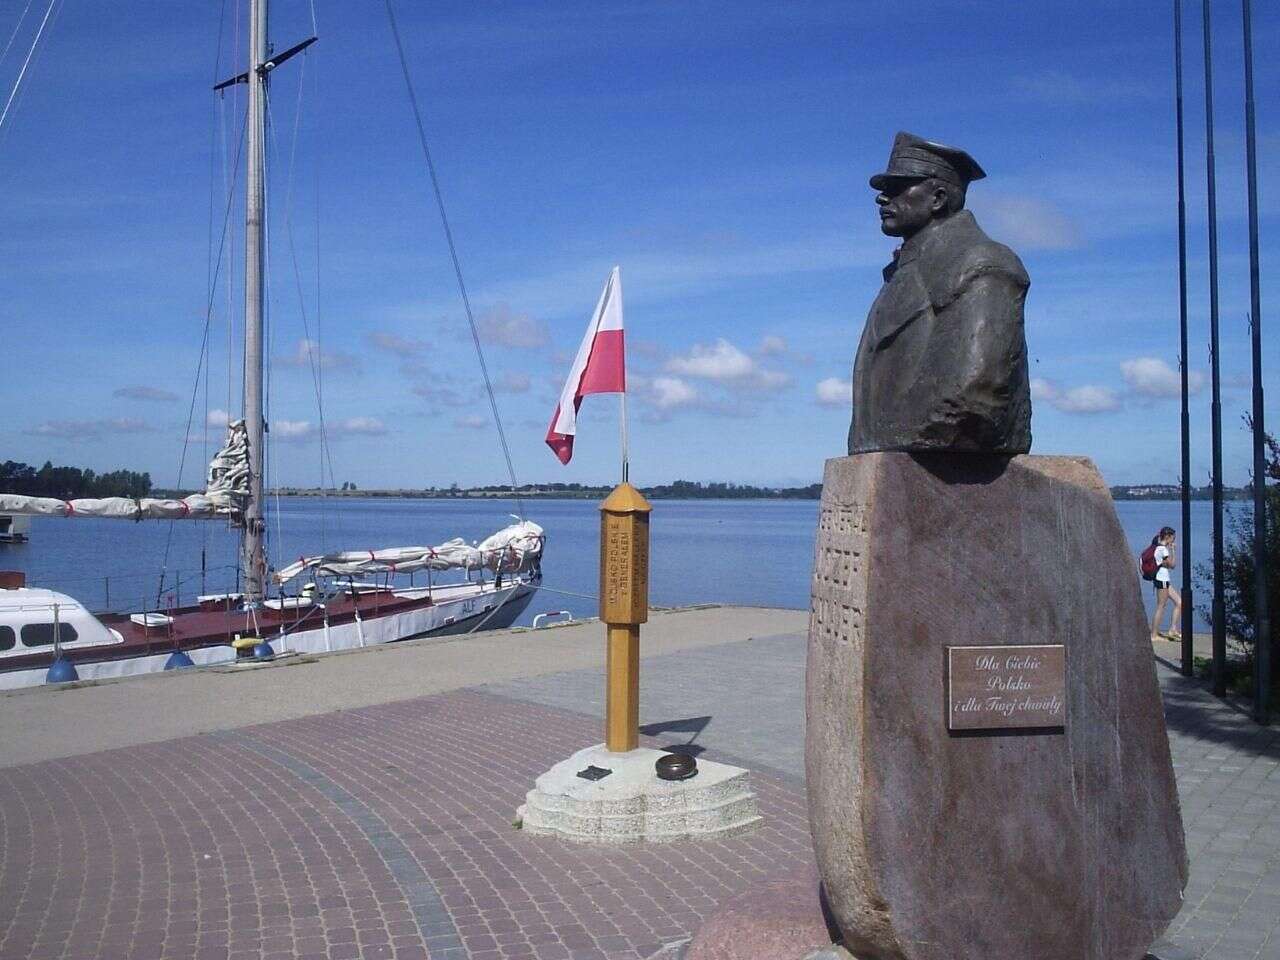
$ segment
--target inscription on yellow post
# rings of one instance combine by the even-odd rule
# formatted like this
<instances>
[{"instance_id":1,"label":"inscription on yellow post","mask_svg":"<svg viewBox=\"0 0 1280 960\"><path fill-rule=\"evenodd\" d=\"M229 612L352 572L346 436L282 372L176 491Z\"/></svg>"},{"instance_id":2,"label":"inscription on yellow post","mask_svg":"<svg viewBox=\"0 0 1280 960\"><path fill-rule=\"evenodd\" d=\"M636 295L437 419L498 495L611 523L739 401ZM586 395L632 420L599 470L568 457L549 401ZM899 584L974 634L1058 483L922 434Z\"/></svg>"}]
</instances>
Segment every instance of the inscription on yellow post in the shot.
<instances>
[{"instance_id":1,"label":"inscription on yellow post","mask_svg":"<svg viewBox=\"0 0 1280 960\"><path fill-rule=\"evenodd\" d=\"M638 747L639 643L639 625L647 621L648 601L649 525L650 505L634 486L623 482L601 505L600 615L607 628L606 748L614 752L625 752Z\"/></svg>"}]
</instances>

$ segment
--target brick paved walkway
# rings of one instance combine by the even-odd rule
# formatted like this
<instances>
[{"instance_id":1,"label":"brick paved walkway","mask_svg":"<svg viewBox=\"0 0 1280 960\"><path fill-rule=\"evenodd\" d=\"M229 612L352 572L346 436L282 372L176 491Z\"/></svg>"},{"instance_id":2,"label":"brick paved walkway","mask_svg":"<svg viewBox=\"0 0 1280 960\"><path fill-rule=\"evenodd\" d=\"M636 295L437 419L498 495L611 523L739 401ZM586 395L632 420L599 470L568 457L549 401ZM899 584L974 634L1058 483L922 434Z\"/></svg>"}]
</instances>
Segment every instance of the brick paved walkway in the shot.
<instances>
[{"instance_id":1,"label":"brick paved walkway","mask_svg":"<svg viewBox=\"0 0 1280 960\"><path fill-rule=\"evenodd\" d=\"M581 670L0 770L0 956L6 960L198 960L408 958L447 960L642 958L690 933L719 903L757 879L787 871L811 858L802 786L802 637L780 636L731 643L645 660L642 717L661 744L692 739L709 755L750 766L766 820L764 828L726 841L616 849L582 847L525 835L511 826L515 808L537 775L579 747L599 740L599 670ZM1193 867L1186 905L1157 951L1168 960L1280 960L1280 732L1259 729L1241 712L1212 699L1202 686L1159 667Z\"/></svg>"},{"instance_id":2,"label":"brick paved walkway","mask_svg":"<svg viewBox=\"0 0 1280 960\"><path fill-rule=\"evenodd\" d=\"M599 739L598 719L473 692L462 692L0 770L0 851L5 891L0 900L0 958L135 960L312 960L557 958L640 958L689 933L717 904L754 880L811 858L802 792L794 782L755 773L766 827L722 842L610 849L572 846L513 829L513 813L537 775L576 749Z\"/></svg>"}]
</instances>

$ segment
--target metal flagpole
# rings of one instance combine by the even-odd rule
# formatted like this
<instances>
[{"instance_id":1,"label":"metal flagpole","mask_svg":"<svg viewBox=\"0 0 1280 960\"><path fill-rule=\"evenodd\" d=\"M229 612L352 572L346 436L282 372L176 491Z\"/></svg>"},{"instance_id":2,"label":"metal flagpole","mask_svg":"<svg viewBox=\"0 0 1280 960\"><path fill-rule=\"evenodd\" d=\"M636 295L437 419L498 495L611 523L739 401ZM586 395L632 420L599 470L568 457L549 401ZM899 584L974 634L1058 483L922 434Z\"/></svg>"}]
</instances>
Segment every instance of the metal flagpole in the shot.
<instances>
[{"instance_id":1,"label":"metal flagpole","mask_svg":"<svg viewBox=\"0 0 1280 960\"><path fill-rule=\"evenodd\" d=\"M1206 111L1206 140L1210 319L1211 386L1213 525L1212 688L1215 695L1222 696L1226 693L1225 674L1226 662L1224 580L1223 511L1219 342L1216 192L1213 128L1213 104L1210 0L1202 0Z\"/></svg>"},{"instance_id":2,"label":"metal flagpole","mask_svg":"<svg viewBox=\"0 0 1280 960\"><path fill-rule=\"evenodd\" d=\"M1267 589L1266 494L1266 477L1262 367L1255 123L1252 60L1251 0L1243 0L1244 69L1251 306L1253 468L1253 507L1255 600L1254 703L1255 720L1264 724L1270 720L1271 644Z\"/></svg>"},{"instance_id":3,"label":"metal flagpole","mask_svg":"<svg viewBox=\"0 0 1280 960\"><path fill-rule=\"evenodd\" d=\"M1181 671L1184 676L1192 676L1194 670L1193 653L1194 614L1193 609L1191 555L1190 447L1187 279L1183 95L1181 0L1174 0L1175 74L1176 109L1178 238L1179 260L1180 354L1181 380L1181 496L1182 500L1181 531L1182 580Z\"/></svg>"},{"instance_id":4,"label":"metal flagpole","mask_svg":"<svg viewBox=\"0 0 1280 960\"><path fill-rule=\"evenodd\" d=\"M629 483L629 439L628 432L629 428L627 412L625 381L625 337L623 343L623 389L620 393L620 417L622 468L622 483ZM616 294L621 298L620 281L620 267L615 267L619 280L619 290ZM621 310L621 301L618 306Z\"/></svg>"},{"instance_id":5,"label":"metal flagpole","mask_svg":"<svg viewBox=\"0 0 1280 960\"><path fill-rule=\"evenodd\" d=\"M620 416L622 463L622 483L629 483L629 452L628 423L626 399L626 392L624 389L620 394Z\"/></svg>"}]
</instances>

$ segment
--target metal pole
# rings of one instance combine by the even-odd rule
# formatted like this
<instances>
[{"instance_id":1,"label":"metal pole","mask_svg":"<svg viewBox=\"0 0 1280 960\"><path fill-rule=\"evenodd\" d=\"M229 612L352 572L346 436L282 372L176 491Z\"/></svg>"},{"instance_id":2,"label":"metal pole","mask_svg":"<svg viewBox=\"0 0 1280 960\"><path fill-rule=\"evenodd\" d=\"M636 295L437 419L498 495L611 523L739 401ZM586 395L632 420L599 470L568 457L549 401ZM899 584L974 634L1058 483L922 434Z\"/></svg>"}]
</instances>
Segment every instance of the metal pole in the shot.
<instances>
[{"instance_id":1,"label":"metal pole","mask_svg":"<svg viewBox=\"0 0 1280 960\"><path fill-rule=\"evenodd\" d=\"M1192 676L1194 671L1193 653L1194 615L1193 609L1191 555L1191 505L1188 323L1184 139L1181 0L1174 0L1177 179L1180 333L1181 412L1181 536L1182 576L1181 671L1184 676Z\"/></svg>"},{"instance_id":2,"label":"metal pole","mask_svg":"<svg viewBox=\"0 0 1280 960\"><path fill-rule=\"evenodd\" d=\"M1255 720L1264 724L1269 721L1271 672L1271 631L1268 602L1266 519L1266 470L1264 436L1264 405L1262 373L1260 290L1255 125L1252 58L1251 0L1243 0L1246 149L1248 200L1251 310L1253 467L1253 502L1255 602L1254 700Z\"/></svg>"},{"instance_id":3,"label":"metal pole","mask_svg":"<svg viewBox=\"0 0 1280 960\"><path fill-rule=\"evenodd\" d=\"M1210 0L1202 0L1206 111L1206 142L1209 262L1210 329L1212 452L1213 523L1213 558L1212 649L1213 663L1212 688L1215 695L1224 696L1226 691L1225 672L1226 666L1225 613L1223 572L1224 554L1223 538L1222 433L1220 388L1216 190L1213 127L1213 104Z\"/></svg>"},{"instance_id":4,"label":"metal pole","mask_svg":"<svg viewBox=\"0 0 1280 960\"><path fill-rule=\"evenodd\" d=\"M629 483L628 424L626 400L626 394L625 390L620 393L621 446L622 450L622 483Z\"/></svg>"},{"instance_id":5,"label":"metal pole","mask_svg":"<svg viewBox=\"0 0 1280 960\"><path fill-rule=\"evenodd\" d=\"M263 353L264 187L265 141L264 131L266 72L259 69L267 58L267 0L252 0L250 14L250 60L248 70L248 123L246 191L246 229L244 414L247 430L250 477L250 490L244 518L245 527L241 555L245 594L248 601L259 601L264 593L265 570L263 504L264 431L263 404Z\"/></svg>"}]
</instances>

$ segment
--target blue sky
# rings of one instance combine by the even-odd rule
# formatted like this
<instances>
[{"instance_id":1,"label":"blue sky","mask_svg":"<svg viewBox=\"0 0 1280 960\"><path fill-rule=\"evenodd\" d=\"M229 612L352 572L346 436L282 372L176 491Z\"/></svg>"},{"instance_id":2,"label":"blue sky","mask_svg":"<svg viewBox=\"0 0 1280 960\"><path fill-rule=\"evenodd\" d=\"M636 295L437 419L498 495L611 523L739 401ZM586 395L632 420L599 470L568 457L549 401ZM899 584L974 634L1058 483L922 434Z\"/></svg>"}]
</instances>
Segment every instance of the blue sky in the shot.
<instances>
[{"instance_id":1,"label":"blue sky","mask_svg":"<svg viewBox=\"0 0 1280 960\"><path fill-rule=\"evenodd\" d=\"M630 356L633 479L810 483L846 442L848 368L893 241L880 235L867 176L881 168L899 128L968 148L990 175L970 189L970 206L989 233L1021 254L1032 277L1026 324L1035 391L1034 452L1090 455L1112 483L1178 481L1177 275L1171 8L1147 2L1051 2L887 3L401 3L397 10L520 481L610 482L617 477L617 402L610 396L586 400L573 463L563 468L541 442L568 364L611 265L622 265ZM208 302L211 218L215 248L244 101L210 93L213 80L242 70L243 15L216 2L133 0L97 4L61 2L0 136L0 315L5 335L0 458L150 470L160 484L177 479ZM272 470L278 482L315 486L321 477L310 341L318 340L335 479L366 487L498 483L505 475L382 4L317 2L319 44L272 75L271 290ZM1214 0L1225 481L1244 482L1251 451L1238 417L1250 407L1240 5ZM1193 480L1206 483L1209 469L1208 313L1200 5L1185 6L1191 369L1203 386L1193 399ZM1280 427L1280 311L1272 282L1280 253L1280 61L1280 11L1254 5L1268 423ZM240 328L241 239L234 234L214 301L208 383L198 386L183 481L192 485L226 410L238 415L238 358L228 362L228 318ZM0 93L7 99L47 1L0 0L0 44L16 36L0 65ZM307 2L273 0L272 31L278 50L311 33Z\"/></svg>"}]
</instances>

